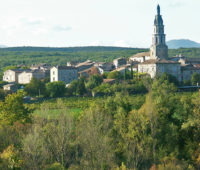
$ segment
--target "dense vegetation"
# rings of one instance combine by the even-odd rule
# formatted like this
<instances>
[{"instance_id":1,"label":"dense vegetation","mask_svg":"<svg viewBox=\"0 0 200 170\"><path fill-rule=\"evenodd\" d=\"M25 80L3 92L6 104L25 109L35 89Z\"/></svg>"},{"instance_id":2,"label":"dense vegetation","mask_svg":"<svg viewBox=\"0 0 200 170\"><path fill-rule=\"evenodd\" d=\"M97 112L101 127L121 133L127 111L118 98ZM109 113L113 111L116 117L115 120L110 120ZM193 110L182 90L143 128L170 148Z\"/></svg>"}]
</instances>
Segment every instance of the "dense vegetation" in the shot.
<instances>
[{"instance_id":1,"label":"dense vegetation","mask_svg":"<svg viewBox=\"0 0 200 170\"><path fill-rule=\"evenodd\" d=\"M118 170L141 169L161 170L166 169L174 170L191 169L199 169L200 165L200 113L199 92L189 93L183 93L177 92L176 80L172 77L165 74L161 77L157 78L152 81L144 75L140 76L134 74L133 80L132 78L121 80L112 85L107 85L102 83L102 79L96 75L87 80L83 78L76 82L72 83L73 87L67 87L75 90L70 95L66 90L65 94L74 96L47 100L41 103L29 104L24 104L22 90L15 94L9 94L0 104L0 169L33 169L58 170L69 169L73 170L86 169L114 169ZM88 91L101 92L102 97L79 97L82 95L88 95ZM43 85L36 81L31 81L32 84ZM27 94L33 87L29 84ZM108 86L106 89L100 86ZM62 86L62 83L56 86ZM84 91L80 90L84 87Z\"/></svg>"},{"instance_id":2,"label":"dense vegetation","mask_svg":"<svg viewBox=\"0 0 200 170\"><path fill-rule=\"evenodd\" d=\"M12 48L4 48L0 49L0 70L3 70L4 67L11 65L16 66L14 65L23 64L29 65L39 63L48 63L52 65L63 64L65 65L67 61L84 61L90 59L88 60L97 61L105 61L110 62L114 59L119 57L123 57L127 58L137 53L141 52L148 51L148 49L125 48L113 47L82 47L60 48L52 48L32 47L16 47ZM187 49L183 48L184 49L169 50L169 55L170 57L175 56L180 53L188 57L200 57L200 49L198 48L191 48Z\"/></svg>"}]
</instances>

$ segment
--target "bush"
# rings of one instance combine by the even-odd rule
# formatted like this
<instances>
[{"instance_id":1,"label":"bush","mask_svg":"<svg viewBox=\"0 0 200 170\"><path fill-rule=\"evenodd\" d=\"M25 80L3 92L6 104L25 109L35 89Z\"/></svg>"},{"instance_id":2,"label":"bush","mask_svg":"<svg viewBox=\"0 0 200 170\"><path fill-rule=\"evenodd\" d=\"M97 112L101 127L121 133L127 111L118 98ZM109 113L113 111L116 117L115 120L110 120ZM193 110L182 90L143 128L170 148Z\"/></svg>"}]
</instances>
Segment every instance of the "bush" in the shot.
<instances>
[{"instance_id":1,"label":"bush","mask_svg":"<svg viewBox=\"0 0 200 170\"><path fill-rule=\"evenodd\" d=\"M65 94L66 90L65 86L66 86L64 82L60 81L56 82L47 83L46 86L47 96L50 97L63 97Z\"/></svg>"}]
</instances>

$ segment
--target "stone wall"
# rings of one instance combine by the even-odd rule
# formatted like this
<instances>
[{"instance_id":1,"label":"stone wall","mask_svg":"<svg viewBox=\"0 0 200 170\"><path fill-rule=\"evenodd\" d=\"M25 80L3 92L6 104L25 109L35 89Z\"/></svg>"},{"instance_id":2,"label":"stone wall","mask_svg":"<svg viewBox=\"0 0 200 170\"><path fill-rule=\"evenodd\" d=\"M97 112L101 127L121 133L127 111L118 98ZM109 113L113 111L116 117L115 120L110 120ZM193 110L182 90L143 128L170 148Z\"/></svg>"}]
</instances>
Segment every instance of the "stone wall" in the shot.
<instances>
[{"instance_id":1,"label":"stone wall","mask_svg":"<svg viewBox=\"0 0 200 170\"><path fill-rule=\"evenodd\" d=\"M180 64L173 64L169 63L169 64L164 63L166 64L157 64L156 74L158 75L162 75L163 73L167 73L172 75L176 77L177 79L177 80L181 81L181 68Z\"/></svg>"},{"instance_id":2,"label":"stone wall","mask_svg":"<svg viewBox=\"0 0 200 170\"><path fill-rule=\"evenodd\" d=\"M154 78L156 75L156 64L139 64L138 67L138 72L141 73L147 73L152 77L150 78Z\"/></svg>"}]
</instances>

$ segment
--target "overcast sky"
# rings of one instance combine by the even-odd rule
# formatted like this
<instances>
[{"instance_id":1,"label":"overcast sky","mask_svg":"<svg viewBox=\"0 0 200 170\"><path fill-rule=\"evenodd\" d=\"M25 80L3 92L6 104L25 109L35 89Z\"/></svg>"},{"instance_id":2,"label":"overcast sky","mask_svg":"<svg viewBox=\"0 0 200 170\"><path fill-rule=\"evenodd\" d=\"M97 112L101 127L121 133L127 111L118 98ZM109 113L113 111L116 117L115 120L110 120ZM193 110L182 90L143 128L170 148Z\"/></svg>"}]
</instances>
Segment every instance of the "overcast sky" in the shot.
<instances>
[{"instance_id":1,"label":"overcast sky","mask_svg":"<svg viewBox=\"0 0 200 170\"><path fill-rule=\"evenodd\" d=\"M167 35L167 40L184 38L200 42L200 23L199 19L200 15L200 0L0 0L0 44L10 46L48 46L59 47L78 46L97 45L116 46L139 47L149 47L151 44L153 29L153 22L156 11L156 4L160 4L165 26L165 32Z\"/></svg>"}]
</instances>

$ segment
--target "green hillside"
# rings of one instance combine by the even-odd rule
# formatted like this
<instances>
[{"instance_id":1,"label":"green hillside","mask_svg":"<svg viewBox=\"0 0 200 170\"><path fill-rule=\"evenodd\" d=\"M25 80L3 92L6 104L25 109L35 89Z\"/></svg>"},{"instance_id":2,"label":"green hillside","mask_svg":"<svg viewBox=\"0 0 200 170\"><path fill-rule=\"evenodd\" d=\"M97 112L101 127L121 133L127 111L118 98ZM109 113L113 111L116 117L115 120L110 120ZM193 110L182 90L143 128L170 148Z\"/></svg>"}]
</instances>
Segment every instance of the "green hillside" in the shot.
<instances>
[{"instance_id":1,"label":"green hillside","mask_svg":"<svg viewBox=\"0 0 200 170\"><path fill-rule=\"evenodd\" d=\"M137 53L147 51L149 50L147 49L131 48L109 47L81 47L59 48L36 47L14 47L12 48L4 48L0 49L0 70L2 71L4 67L12 65L16 65L24 63L28 65L39 63L48 63L52 65L63 64L65 65L67 61L84 61L90 59L88 60L97 61L103 61L110 62L114 59L119 57L123 57L127 58ZM170 57L175 56L178 54L182 54L188 57L200 57L200 49L196 48L183 48L179 49L170 49L169 51L169 55Z\"/></svg>"}]
</instances>

